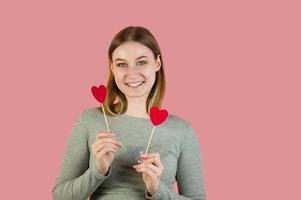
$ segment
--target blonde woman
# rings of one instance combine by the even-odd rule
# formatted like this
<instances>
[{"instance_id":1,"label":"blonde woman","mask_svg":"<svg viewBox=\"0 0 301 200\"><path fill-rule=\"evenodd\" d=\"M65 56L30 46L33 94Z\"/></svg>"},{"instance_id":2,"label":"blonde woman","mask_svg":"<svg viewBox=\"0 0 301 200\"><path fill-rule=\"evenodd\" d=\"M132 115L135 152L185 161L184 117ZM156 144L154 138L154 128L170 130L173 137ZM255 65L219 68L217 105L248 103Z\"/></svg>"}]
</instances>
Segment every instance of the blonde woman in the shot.
<instances>
[{"instance_id":1,"label":"blonde woman","mask_svg":"<svg viewBox=\"0 0 301 200\"><path fill-rule=\"evenodd\" d=\"M162 55L158 43L150 31L143 27L137 26L131 26L123 29L114 37L108 51L110 73L107 84L107 97L103 105L111 131L106 133L106 125L101 107L95 107L84 110L74 125L67 144L60 173L56 179L52 192L54 199L59 200L75 199L82 200L89 198L94 200L151 199L163 200L168 199L196 199L205 200L205 193L203 179L203 165L200 152L200 147L195 132L190 123L174 115L170 114L165 122L156 128L147 154L142 153L146 148L153 126L149 118L149 109L154 106L161 108L165 91L165 80ZM177 181L179 194L173 191L173 185ZM136 162L140 157L143 162Z\"/></svg>"}]
</instances>

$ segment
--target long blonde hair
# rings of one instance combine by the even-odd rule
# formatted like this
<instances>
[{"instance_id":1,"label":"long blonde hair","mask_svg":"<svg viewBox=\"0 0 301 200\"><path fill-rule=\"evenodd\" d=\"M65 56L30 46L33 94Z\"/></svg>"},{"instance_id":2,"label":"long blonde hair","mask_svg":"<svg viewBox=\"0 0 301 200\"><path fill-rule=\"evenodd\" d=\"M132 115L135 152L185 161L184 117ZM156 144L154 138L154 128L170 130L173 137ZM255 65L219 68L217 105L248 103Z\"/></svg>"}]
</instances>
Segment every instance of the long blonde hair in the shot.
<instances>
[{"instance_id":1,"label":"long blonde hair","mask_svg":"<svg viewBox=\"0 0 301 200\"><path fill-rule=\"evenodd\" d=\"M153 86L150 92L146 102L146 112L149 113L149 111L152 106L161 107L163 100L165 92L166 84L163 64L163 60L161 52L158 44L155 38L150 31L143 27L139 26L130 26L123 29L115 35L109 47L108 53L109 63L109 70L112 63L112 53L117 47L125 42L130 41L134 41L144 45L150 49L153 52L154 58L158 58L159 55L161 60L161 65L160 70L156 72L156 78ZM110 69L109 77L107 83L107 94L106 99L103 104L104 109L107 115L113 116L122 114L126 112L127 108L127 100L124 94L120 91L115 82L113 73ZM102 108L98 110L102 112Z\"/></svg>"}]
</instances>

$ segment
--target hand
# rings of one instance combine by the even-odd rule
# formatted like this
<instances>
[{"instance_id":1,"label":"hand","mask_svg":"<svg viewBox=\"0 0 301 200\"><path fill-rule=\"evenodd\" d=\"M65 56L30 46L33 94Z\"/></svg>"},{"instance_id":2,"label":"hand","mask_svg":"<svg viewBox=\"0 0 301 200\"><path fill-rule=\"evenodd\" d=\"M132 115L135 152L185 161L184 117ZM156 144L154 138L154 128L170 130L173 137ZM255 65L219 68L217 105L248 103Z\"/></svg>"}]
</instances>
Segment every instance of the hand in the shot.
<instances>
[{"instance_id":1,"label":"hand","mask_svg":"<svg viewBox=\"0 0 301 200\"><path fill-rule=\"evenodd\" d=\"M106 175L107 172L110 166L114 159L114 153L115 153L120 149L122 145L120 142L116 141L113 138L113 134L111 133L103 132L98 134L97 133L95 142L91 145L92 152L95 160L96 167L101 174Z\"/></svg>"},{"instance_id":2,"label":"hand","mask_svg":"<svg viewBox=\"0 0 301 200\"><path fill-rule=\"evenodd\" d=\"M142 177L147 189L147 191L153 195L159 188L161 176L162 173L164 168L160 160L160 154L158 153L150 153L146 154L142 154L141 157L142 163L133 166L137 172L142 173Z\"/></svg>"}]
</instances>

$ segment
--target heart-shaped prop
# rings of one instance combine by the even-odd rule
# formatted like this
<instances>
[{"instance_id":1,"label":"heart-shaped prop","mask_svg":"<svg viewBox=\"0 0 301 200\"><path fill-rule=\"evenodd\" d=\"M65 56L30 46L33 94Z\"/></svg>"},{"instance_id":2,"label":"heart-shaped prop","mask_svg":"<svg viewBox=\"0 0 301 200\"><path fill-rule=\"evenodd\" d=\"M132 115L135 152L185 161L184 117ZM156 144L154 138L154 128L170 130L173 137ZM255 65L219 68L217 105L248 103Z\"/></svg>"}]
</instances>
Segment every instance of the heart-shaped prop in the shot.
<instances>
[{"instance_id":1,"label":"heart-shaped prop","mask_svg":"<svg viewBox=\"0 0 301 200\"><path fill-rule=\"evenodd\" d=\"M99 85L99 87L93 86L91 87L91 91L96 100L100 102L101 103L103 103L105 101L106 97L106 87L103 85ZM101 106L104 116L104 117L106 124L108 132L110 132L110 128L108 124L107 119L104 108L105 107Z\"/></svg>"},{"instance_id":2,"label":"heart-shaped prop","mask_svg":"<svg viewBox=\"0 0 301 200\"><path fill-rule=\"evenodd\" d=\"M91 91L96 100L100 102L101 103L103 103L105 101L106 95L106 87L103 85L99 85L99 87L93 86L91 87Z\"/></svg>"},{"instance_id":3,"label":"heart-shaped prop","mask_svg":"<svg viewBox=\"0 0 301 200\"><path fill-rule=\"evenodd\" d=\"M153 125L154 125L149 139L145 153L147 153L154 133L155 127L161 124L167 119L168 115L168 111L164 109L162 109L162 110L156 107L152 107L150 110L150 118ZM139 161L137 162L142 162L140 161Z\"/></svg>"},{"instance_id":4,"label":"heart-shaped prop","mask_svg":"<svg viewBox=\"0 0 301 200\"><path fill-rule=\"evenodd\" d=\"M168 116L168 111L164 109L160 110L160 109L156 107L152 107L150 110L150 117L153 124L155 126L162 124L167 118Z\"/></svg>"}]
</instances>

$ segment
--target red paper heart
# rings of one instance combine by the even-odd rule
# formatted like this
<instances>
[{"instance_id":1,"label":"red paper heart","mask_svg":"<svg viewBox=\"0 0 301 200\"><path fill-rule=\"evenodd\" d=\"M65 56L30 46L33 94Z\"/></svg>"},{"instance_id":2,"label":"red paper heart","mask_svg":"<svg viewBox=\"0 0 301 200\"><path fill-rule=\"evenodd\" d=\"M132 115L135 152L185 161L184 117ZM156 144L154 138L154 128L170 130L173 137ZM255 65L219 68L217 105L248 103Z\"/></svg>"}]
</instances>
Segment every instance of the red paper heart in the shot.
<instances>
[{"instance_id":1,"label":"red paper heart","mask_svg":"<svg viewBox=\"0 0 301 200\"><path fill-rule=\"evenodd\" d=\"M152 122L154 126L160 125L162 123L167 119L168 115L168 111L164 109L160 110L160 109L156 107L152 107L150 110L150 117Z\"/></svg>"},{"instance_id":2,"label":"red paper heart","mask_svg":"<svg viewBox=\"0 0 301 200\"><path fill-rule=\"evenodd\" d=\"M96 100L100 102L101 103L103 103L106 97L106 87L103 85L99 85L98 89L96 86L92 86L91 89L91 91Z\"/></svg>"}]
</instances>

